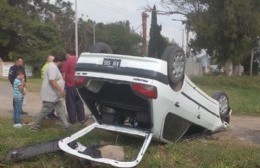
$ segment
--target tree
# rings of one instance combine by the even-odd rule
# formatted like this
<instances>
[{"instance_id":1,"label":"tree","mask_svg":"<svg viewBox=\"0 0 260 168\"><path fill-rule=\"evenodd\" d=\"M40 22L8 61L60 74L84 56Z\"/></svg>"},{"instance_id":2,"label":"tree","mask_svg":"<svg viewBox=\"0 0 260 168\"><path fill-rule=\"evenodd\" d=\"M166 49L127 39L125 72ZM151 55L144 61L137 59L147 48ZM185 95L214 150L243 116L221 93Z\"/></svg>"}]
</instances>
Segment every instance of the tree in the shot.
<instances>
[{"instance_id":1,"label":"tree","mask_svg":"<svg viewBox=\"0 0 260 168\"><path fill-rule=\"evenodd\" d=\"M12 60L16 57L23 56L28 64L32 65L34 70L38 71L40 67L46 59L47 55L54 51L59 52L65 51L55 24L51 21L47 21L43 20L37 13L36 6L27 3L27 1L11 0L5 0L1 1L0 12L0 31L1 29L0 38L0 49L1 57L5 61Z\"/></svg>"},{"instance_id":2,"label":"tree","mask_svg":"<svg viewBox=\"0 0 260 168\"><path fill-rule=\"evenodd\" d=\"M0 50L0 54L1 58L5 61L9 60L8 54L10 50L13 50L16 46L20 44L21 38L22 25L26 24L28 19L26 15L24 15L24 13L9 5L7 0L3 0L0 4Z\"/></svg>"},{"instance_id":3,"label":"tree","mask_svg":"<svg viewBox=\"0 0 260 168\"><path fill-rule=\"evenodd\" d=\"M256 43L256 38L260 33L260 18L259 12L254 11L255 5L259 5L259 1L254 1L242 0L238 1L234 0L215 0L210 3L207 12L202 14L200 20L195 20L191 17L193 24L193 28L196 33L196 37L194 41L192 41L192 45L196 48L200 49L204 48L221 63L228 62L229 61L232 67L232 63L238 64L242 62L242 60L249 56Z\"/></svg>"},{"instance_id":4,"label":"tree","mask_svg":"<svg viewBox=\"0 0 260 168\"><path fill-rule=\"evenodd\" d=\"M106 24L100 23L99 22L96 26L96 41L103 42L105 42L110 45L114 53L119 54L137 55L141 55L141 46L140 44L142 40L141 36L136 33L131 29L128 21L124 22L119 22Z\"/></svg>"},{"instance_id":5,"label":"tree","mask_svg":"<svg viewBox=\"0 0 260 168\"><path fill-rule=\"evenodd\" d=\"M161 32L162 26L157 24L157 15L156 6L154 5L152 12L152 16L150 32L150 37L148 49L148 56L151 57L157 58L161 58L162 54L164 50L168 44L166 39L161 35Z\"/></svg>"},{"instance_id":6,"label":"tree","mask_svg":"<svg viewBox=\"0 0 260 168\"><path fill-rule=\"evenodd\" d=\"M46 57L51 53L64 53L67 48L71 49L75 47L75 33L74 16L75 12L73 11L71 2L63 0L56 0L54 4L53 4L48 0L2 0L0 4L0 56L5 61L9 61L15 59L15 57L21 56L25 58L27 64L32 65L34 72L38 73L42 64L46 61ZM110 44L115 53L122 54L140 55L140 49L141 37L130 28L130 22L118 22L106 24L99 23L97 26L97 41L103 41ZM93 42L93 29L94 21L90 20L84 20L80 17L78 23L79 45L79 52L87 51L89 47Z\"/></svg>"},{"instance_id":7,"label":"tree","mask_svg":"<svg viewBox=\"0 0 260 168\"><path fill-rule=\"evenodd\" d=\"M204 49L219 62L223 64L226 62L238 64L239 63L250 55L252 48L254 48L256 42L256 38L260 33L260 14L259 16L260 1L256 0L186 0L166 0L167 4L163 3L169 8L167 12L171 14L171 10L173 9L172 13L183 14L187 19L191 29L195 33L196 37L191 42L192 48L196 51ZM172 8L169 6L175 6Z\"/></svg>"},{"instance_id":8,"label":"tree","mask_svg":"<svg viewBox=\"0 0 260 168\"><path fill-rule=\"evenodd\" d=\"M93 26L95 26L95 25L94 21L90 20L90 19L86 21L84 21L84 20L80 18L78 24L78 30L79 28L78 32L79 46L79 51L80 53L86 51L84 52L88 51L89 47L93 44L93 36L94 38L93 33L94 33L93 30Z\"/></svg>"},{"instance_id":9,"label":"tree","mask_svg":"<svg viewBox=\"0 0 260 168\"><path fill-rule=\"evenodd\" d=\"M72 8L72 3L68 1L69 2L65 2L62 0L57 0L55 4L55 7L53 11L55 17L54 18L54 22L56 23L59 33L63 40L65 48L75 48L75 13Z\"/></svg>"}]
</instances>

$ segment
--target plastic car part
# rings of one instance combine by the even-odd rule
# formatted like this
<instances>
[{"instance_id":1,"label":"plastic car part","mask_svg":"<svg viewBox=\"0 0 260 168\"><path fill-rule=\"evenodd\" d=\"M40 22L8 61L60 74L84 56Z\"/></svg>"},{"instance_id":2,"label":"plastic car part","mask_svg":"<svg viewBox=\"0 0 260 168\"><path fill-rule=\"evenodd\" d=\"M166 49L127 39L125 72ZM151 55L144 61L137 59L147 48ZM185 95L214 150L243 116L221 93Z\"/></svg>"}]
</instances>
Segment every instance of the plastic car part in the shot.
<instances>
[{"instance_id":1,"label":"plastic car part","mask_svg":"<svg viewBox=\"0 0 260 168\"><path fill-rule=\"evenodd\" d=\"M67 137L59 141L59 145L60 149L70 154L78 157L81 158L93 161L113 165L111 166L122 167L133 167L139 164L139 163L142 159L151 141L153 134L149 132L135 129L131 128L113 126L111 125L107 125L103 124L101 125L97 123L93 123L87 127L77 132L69 137ZM111 159L105 158L95 158L91 156L84 153L84 152L80 151L75 148L71 147L70 143L85 135L95 129L96 128L97 128L115 132L132 135L141 137L145 138L142 146L135 160L131 161L119 161Z\"/></svg>"},{"instance_id":2,"label":"plastic car part","mask_svg":"<svg viewBox=\"0 0 260 168\"><path fill-rule=\"evenodd\" d=\"M32 145L11 150L7 153L5 160L8 161L17 161L27 159L38 156L39 155L43 154L52 153L58 151L60 151L60 149L58 146L58 141L60 140L52 140L50 141L49 141Z\"/></svg>"},{"instance_id":3,"label":"plastic car part","mask_svg":"<svg viewBox=\"0 0 260 168\"><path fill-rule=\"evenodd\" d=\"M157 97L157 88L154 86L143 84L138 83L134 83L133 85L132 83L132 87L136 93L137 92L139 94L148 98L156 99Z\"/></svg>"},{"instance_id":4,"label":"plastic car part","mask_svg":"<svg viewBox=\"0 0 260 168\"><path fill-rule=\"evenodd\" d=\"M77 76L76 78L75 76L74 83L75 81L75 86L79 88L83 86L84 86L85 82L86 84L87 78L85 77Z\"/></svg>"}]
</instances>

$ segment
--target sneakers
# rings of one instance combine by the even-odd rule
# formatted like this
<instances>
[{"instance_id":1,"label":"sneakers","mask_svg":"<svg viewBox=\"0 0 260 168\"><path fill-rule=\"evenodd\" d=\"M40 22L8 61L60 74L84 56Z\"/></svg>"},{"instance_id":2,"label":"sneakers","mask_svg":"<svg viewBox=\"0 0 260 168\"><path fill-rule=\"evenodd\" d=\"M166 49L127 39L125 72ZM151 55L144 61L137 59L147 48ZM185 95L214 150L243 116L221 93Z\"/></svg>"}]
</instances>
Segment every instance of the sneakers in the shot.
<instances>
[{"instance_id":1,"label":"sneakers","mask_svg":"<svg viewBox=\"0 0 260 168\"><path fill-rule=\"evenodd\" d=\"M14 124L13 127L16 128L21 128L23 125L20 123L16 123L18 124Z\"/></svg>"}]
</instances>

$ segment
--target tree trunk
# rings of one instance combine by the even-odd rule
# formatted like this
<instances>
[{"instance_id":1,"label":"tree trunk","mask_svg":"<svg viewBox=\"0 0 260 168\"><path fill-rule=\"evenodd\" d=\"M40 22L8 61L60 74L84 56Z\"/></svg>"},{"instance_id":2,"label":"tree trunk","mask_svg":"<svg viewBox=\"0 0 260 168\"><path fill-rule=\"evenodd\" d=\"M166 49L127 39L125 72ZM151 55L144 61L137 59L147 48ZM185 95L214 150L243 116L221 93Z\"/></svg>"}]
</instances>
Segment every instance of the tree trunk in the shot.
<instances>
[{"instance_id":1,"label":"tree trunk","mask_svg":"<svg viewBox=\"0 0 260 168\"><path fill-rule=\"evenodd\" d=\"M227 76L231 76L233 73L233 63L231 59L230 58L226 61L224 69L225 73Z\"/></svg>"},{"instance_id":2,"label":"tree trunk","mask_svg":"<svg viewBox=\"0 0 260 168\"><path fill-rule=\"evenodd\" d=\"M251 53L250 66L250 76L252 76L253 72L253 59L254 55L254 51L253 49Z\"/></svg>"}]
</instances>

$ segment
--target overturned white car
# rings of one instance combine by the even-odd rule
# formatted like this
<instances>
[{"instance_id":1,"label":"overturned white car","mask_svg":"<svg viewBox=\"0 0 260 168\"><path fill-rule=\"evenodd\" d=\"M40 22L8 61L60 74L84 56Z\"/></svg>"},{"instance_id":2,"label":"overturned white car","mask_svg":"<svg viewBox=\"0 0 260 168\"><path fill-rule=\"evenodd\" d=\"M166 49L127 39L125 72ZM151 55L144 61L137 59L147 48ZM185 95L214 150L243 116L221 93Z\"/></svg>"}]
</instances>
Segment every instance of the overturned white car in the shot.
<instances>
[{"instance_id":1,"label":"overturned white car","mask_svg":"<svg viewBox=\"0 0 260 168\"><path fill-rule=\"evenodd\" d=\"M163 142L169 143L178 141L181 137L190 136L205 131L215 132L224 128L228 125L230 119L231 111L226 93L218 92L211 97L206 94L190 81L188 77L184 75L185 65L185 56L183 50L176 46L171 46L166 49L162 56L162 60L152 58L131 56L110 54L111 51L109 47L103 43L98 43L90 49L90 53L82 53L78 61L76 68L76 82L78 87L78 91L82 99L92 113L95 123L64 139L59 142L59 147L64 151L78 157L119 167L134 167L140 162L151 140L154 139ZM102 157L95 157L85 154L76 147L70 144L85 135L95 128L99 128L120 133L143 137L144 141L136 160L124 162Z\"/></svg>"}]
</instances>

